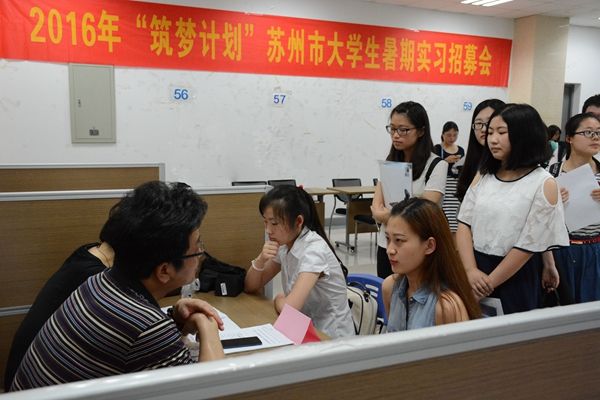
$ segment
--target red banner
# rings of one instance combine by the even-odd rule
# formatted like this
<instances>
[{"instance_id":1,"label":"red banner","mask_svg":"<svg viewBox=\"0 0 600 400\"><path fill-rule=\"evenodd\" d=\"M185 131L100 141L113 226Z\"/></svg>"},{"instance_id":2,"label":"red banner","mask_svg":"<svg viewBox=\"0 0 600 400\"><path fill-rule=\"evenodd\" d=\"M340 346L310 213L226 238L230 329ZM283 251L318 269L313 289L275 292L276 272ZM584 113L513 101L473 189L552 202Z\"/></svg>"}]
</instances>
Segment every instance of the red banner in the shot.
<instances>
[{"instance_id":1,"label":"red banner","mask_svg":"<svg viewBox=\"0 0 600 400\"><path fill-rule=\"evenodd\" d=\"M0 58L58 62L104 64L127 66L267 74L414 82L423 82L507 87L510 61L511 40L484 37L285 17L117 0L0 0Z\"/></svg>"}]
</instances>

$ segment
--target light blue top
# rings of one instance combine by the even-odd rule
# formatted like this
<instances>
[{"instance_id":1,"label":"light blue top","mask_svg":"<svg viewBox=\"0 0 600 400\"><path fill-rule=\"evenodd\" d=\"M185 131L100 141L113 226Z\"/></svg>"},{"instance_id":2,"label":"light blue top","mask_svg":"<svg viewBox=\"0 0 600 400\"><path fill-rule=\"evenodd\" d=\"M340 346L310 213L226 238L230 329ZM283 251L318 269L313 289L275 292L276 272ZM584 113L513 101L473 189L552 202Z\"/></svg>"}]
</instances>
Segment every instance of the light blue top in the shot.
<instances>
[{"instance_id":1,"label":"light blue top","mask_svg":"<svg viewBox=\"0 0 600 400\"><path fill-rule=\"evenodd\" d=\"M429 290L427 287L420 287L408 300L406 294L408 287L408 279L404 276L395 282L392 290L389 315L388 320L387 331L391 332L435 326L435 309L437 302L437 295Z\"/></svg>"}]
</instances>

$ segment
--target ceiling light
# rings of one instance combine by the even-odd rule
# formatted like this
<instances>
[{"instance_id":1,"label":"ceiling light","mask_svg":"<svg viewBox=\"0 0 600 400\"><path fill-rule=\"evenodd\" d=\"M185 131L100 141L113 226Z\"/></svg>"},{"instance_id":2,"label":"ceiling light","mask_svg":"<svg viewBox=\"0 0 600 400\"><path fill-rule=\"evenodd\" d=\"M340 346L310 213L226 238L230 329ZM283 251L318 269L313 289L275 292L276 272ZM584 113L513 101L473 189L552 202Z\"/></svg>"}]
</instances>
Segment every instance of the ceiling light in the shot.
<instances>
[{"instance_id":1,"label":"ceiling light","mask_svg":"<svg viewBox=\"0 0 600 400\"><path fill-rule=\"evenodd\" d=\"M480 6L488 7L509 2L514 0L462 0L461 3L464 4L468 4L477 6L482 5Z\"/></svg>"},{"instance_id":2,"label":"ceiling light","mask_svg":"<svg viewBox=\"0 0 600 400\"><path fill-rule=\"evenodd\" d=\"M480 5L483 5L487 3L490 3L496 0L479 0L473 3L470 4L475 5L477 6Z\"/></svg>"},{"instance_id":3,"label":"ceiling light","mask_svg":"<svg viewBox=\"0 0 600 400\"><path fill-rule=\"evenodd\" d=\"M493 6L500 4L506 3L514 0L496 0L494 1L489 3L483 4L484 7L488 7Z\"/></svg>"}]
</instances>

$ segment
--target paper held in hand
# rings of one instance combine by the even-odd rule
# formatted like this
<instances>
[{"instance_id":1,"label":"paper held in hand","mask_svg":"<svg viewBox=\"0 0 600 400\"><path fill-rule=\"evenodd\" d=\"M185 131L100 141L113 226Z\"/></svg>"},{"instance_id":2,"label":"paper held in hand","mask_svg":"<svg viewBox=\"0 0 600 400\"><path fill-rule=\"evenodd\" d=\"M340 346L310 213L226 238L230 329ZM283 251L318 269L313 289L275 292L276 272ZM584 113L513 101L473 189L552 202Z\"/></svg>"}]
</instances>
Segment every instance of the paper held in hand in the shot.
<instances>
[{"instance_id":1,"label":"paper held in hand","mask_svg":"<svg viewBox=\"0 0 600 400\"><path fill-rule=\"evenodd\" d=\"M564 205L566 224L570 233L591 224L600 223L600 203L596 202L591 196L591 192L599 187L590 165L586 164L561 175L556 178L558 185L562 188L566 188L569 193L569 199Z\"/></svg>"},{"instance_id":2,"label":"paper held in hand","mask_svg":"<svg viewBox=\"0 0 600 400\"><path fill-rule=\"evenodd\" d=\"M386 207L391 208L395 204L404 200L412 196L412 164L403 162L383 161L379 160L380 180Z\"/></svg>"}]
</instances>

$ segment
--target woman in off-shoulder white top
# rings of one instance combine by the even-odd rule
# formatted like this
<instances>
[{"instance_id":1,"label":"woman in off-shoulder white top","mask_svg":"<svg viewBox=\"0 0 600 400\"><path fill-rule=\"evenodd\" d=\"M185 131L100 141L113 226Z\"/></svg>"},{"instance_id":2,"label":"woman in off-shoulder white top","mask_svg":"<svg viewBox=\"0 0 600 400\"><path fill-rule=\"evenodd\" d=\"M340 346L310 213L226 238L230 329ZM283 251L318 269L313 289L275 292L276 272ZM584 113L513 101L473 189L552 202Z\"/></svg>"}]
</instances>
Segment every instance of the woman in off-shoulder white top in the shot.
<instances>
[{"instance_id":1,"label":"woman in off-shoulder white top","mask_svg":"<svg viewBox=\"0 0 600 400\"><path fill-rule=\"evenodd\" d=\"M568 245L568 235L565 224L563 207L556 182L549 173L539 166L549 155L546 140L546 129L537 111L529 105L507 104L505 108L493 113L487 128L486 142L480 172L466 194L458 216L459 224L457 235L459 252L475 295L500 298L505 314L530 310L540 306L543 278L545 287L557 287L558 275L549 249Z\"/></svg>"}]
</instances>

